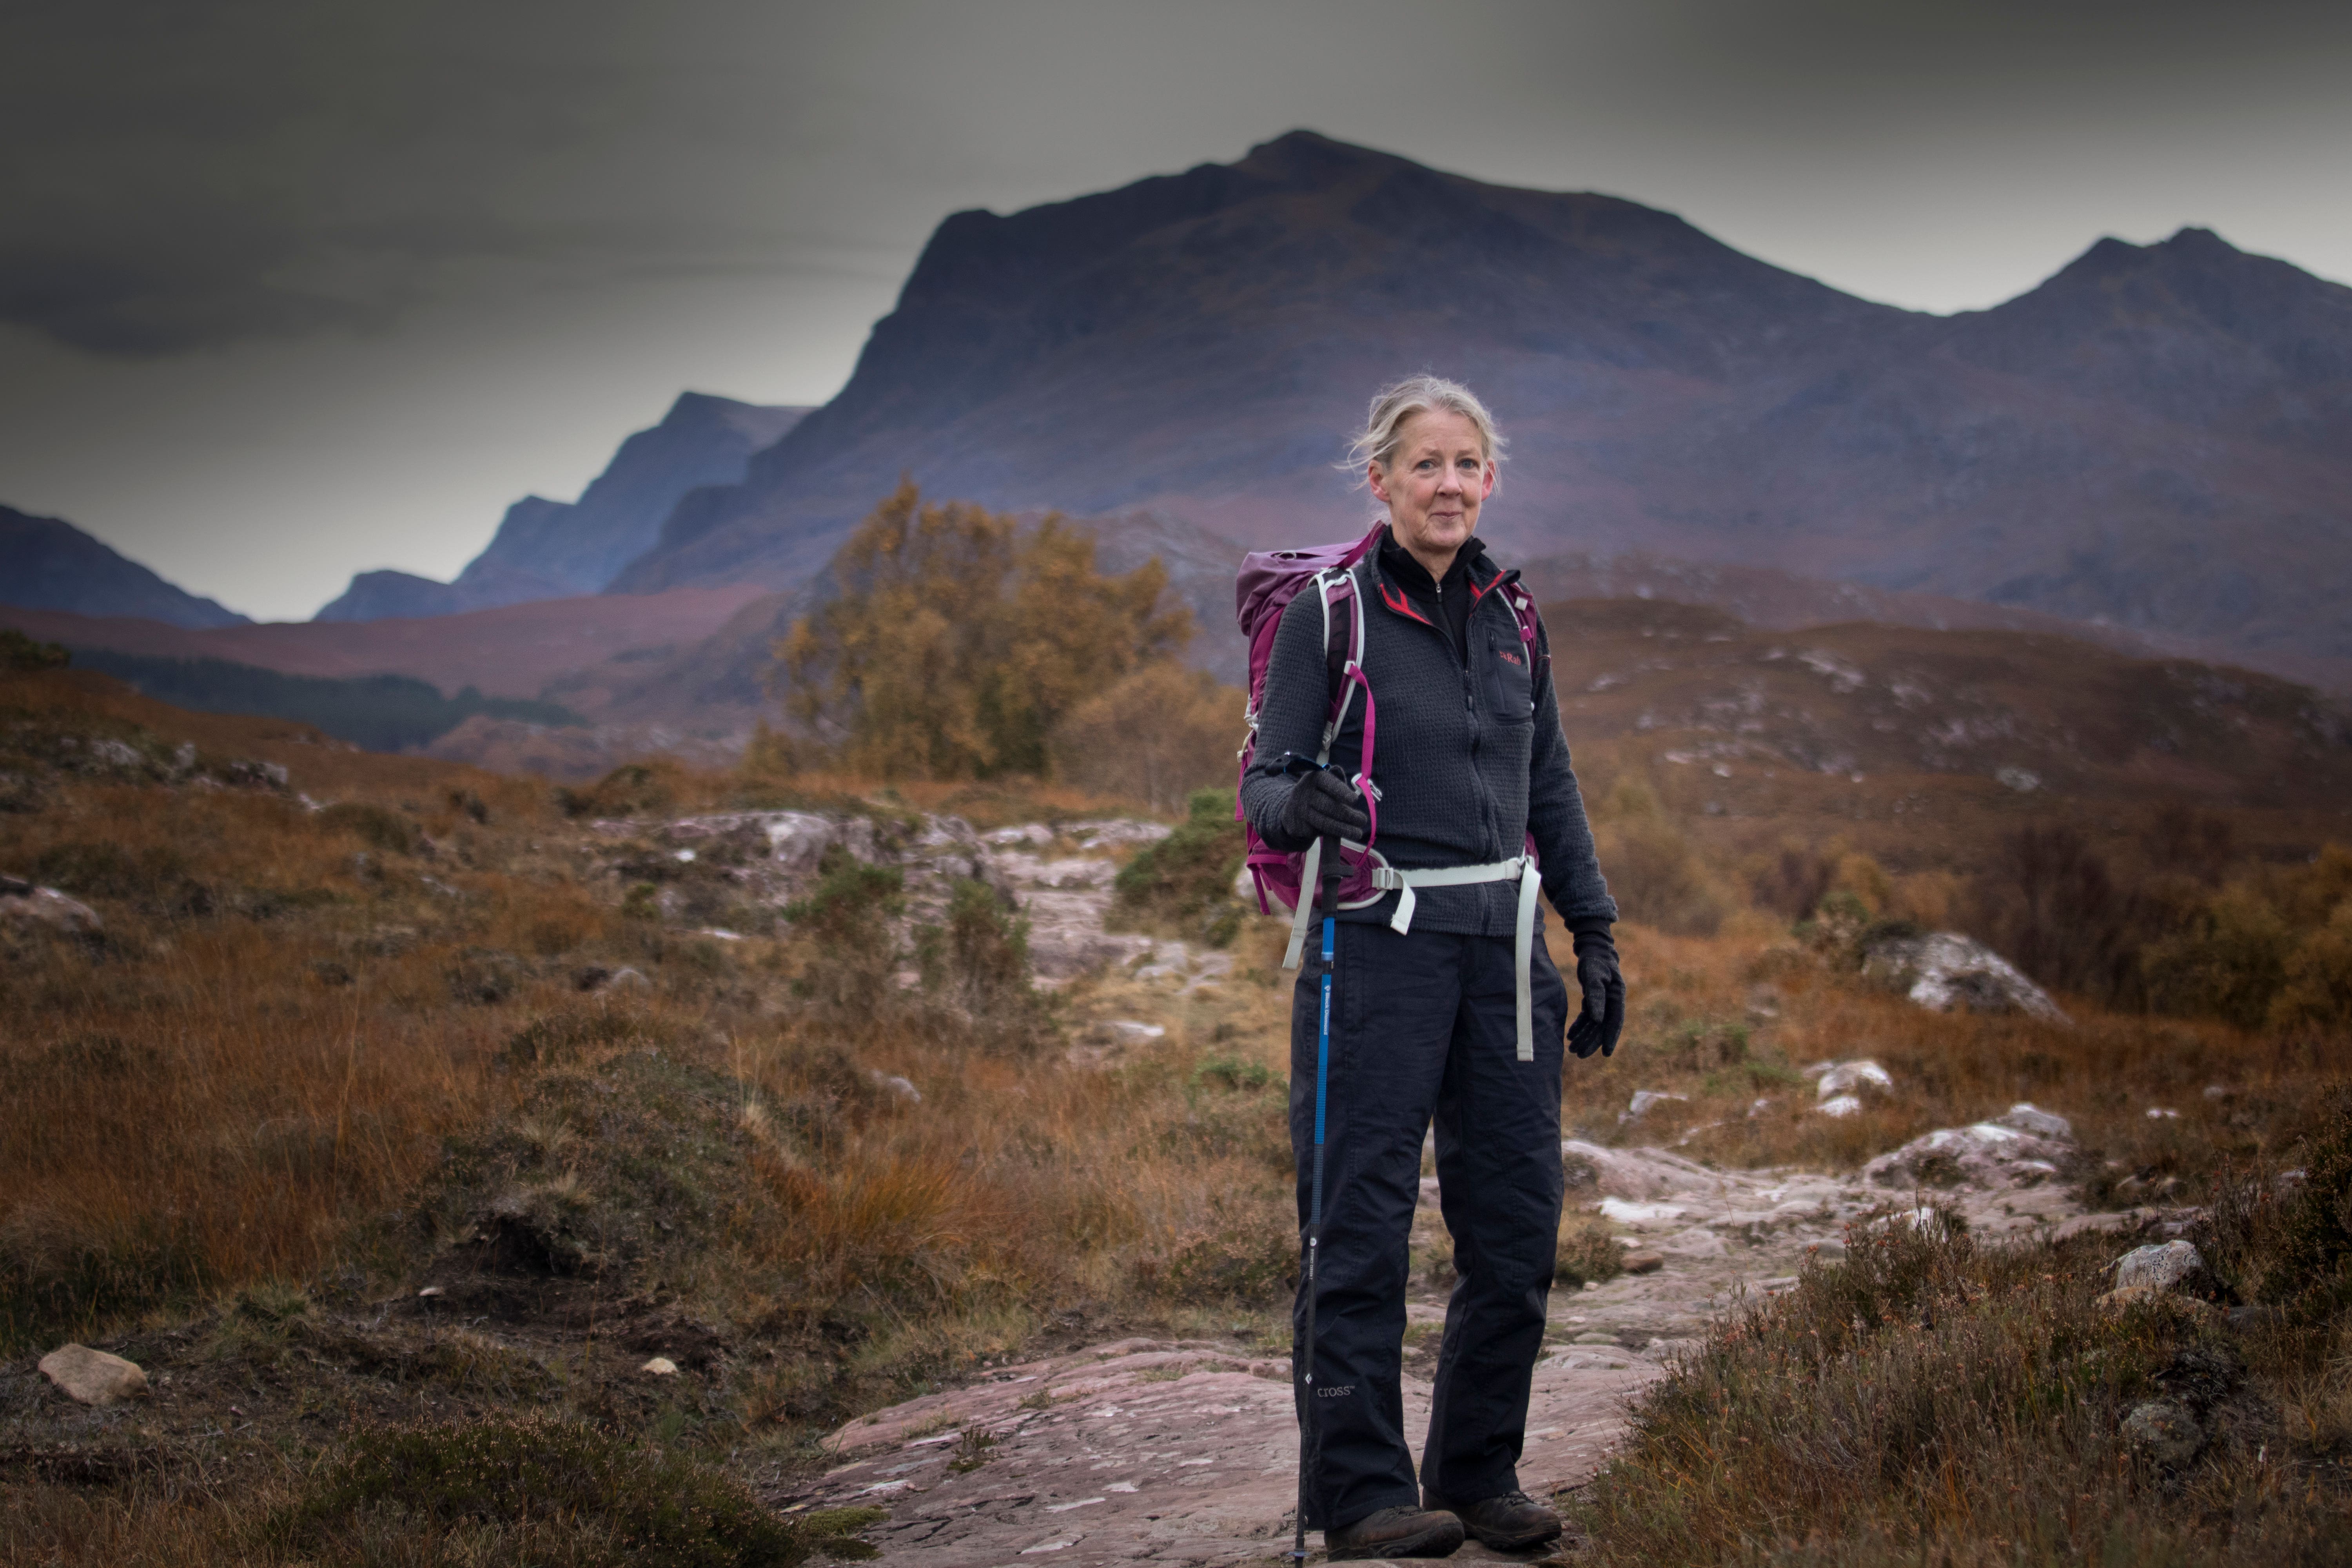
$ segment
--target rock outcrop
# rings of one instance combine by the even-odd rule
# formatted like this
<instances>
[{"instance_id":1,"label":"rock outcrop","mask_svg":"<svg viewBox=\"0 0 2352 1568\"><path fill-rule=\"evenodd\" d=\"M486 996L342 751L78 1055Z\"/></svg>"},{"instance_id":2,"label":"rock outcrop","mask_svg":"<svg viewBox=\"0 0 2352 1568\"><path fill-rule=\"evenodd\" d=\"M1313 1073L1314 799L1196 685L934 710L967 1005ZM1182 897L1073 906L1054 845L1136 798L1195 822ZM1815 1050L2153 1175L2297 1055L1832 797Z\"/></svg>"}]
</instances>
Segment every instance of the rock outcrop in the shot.
<instances>
[{"instance_id":1,"label":"rock outcrop","mask_svg":"<svg viewBox=\"0 0 2352 1568\"><path fill-rule=\"evenodd\" d=\"M1924 1189L1976 1194L2006 1194L2043 1185L2061 1176L2075 1156L2070 1125L2063 1119L2022 1102L2001 1116L1962 1128L1936 1130L1867 1163L1862 1171L1864 1183L1881 1189Z\"/></svg>"},{"instance_id":2,"label":"rock outcrop","mask_svg":"<svg viewBox=\"0 0 2352 1568\"><path fill-rule=\"evenodd\" d=\"M36 886L26 879L0 875L0 921L27 927L44 928L77 936L96 936L102 929L102 921L92 909L52 889Z\"/></svg>"},{"instance_id":3,"label":"rock outcrop","mask_svg":"<svg viewBox=\"0 0 2352 1568\"><path fill-rule=\"evenodd\" d=\"M2066 1016L2050 996L2005 959L1976 941L1958 933L1946 931L1882 940L1870 945L1864 955L1864 973L1903 990L1917 1005L1941 1012L2021 1013L2053 1022L2066 1022Z\"/></svg>"}]
</instances>

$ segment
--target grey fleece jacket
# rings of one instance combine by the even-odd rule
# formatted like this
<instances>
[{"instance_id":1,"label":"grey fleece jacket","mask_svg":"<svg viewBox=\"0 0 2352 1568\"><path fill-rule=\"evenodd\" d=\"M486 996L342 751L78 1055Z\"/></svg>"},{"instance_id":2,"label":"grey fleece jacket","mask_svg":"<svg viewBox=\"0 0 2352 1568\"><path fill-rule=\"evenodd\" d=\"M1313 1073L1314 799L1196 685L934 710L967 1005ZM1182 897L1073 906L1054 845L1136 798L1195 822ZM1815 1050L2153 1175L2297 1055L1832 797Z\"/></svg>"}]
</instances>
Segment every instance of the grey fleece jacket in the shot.
<instances>
[{"instance_id":1,"label":"grey fleece jacket","mask_svg":"<svg viewBox=\"0 0 2352 1568\"><path fill-rule=\"evenodd\" d=\"M1592 836L1559 723L1547 637L1539 637L1530 669L1509 606L1495 590L1517 577L1496 567L1474 535L1465 565L1474 599L1465 627L1466 662L1444 628L1415 604L1370 551L1353 571L1366 638L1363 663L1377 705L1372 782L1379 792L1376 847L1394 867L1422 868L1496 862L1520 854L1530 834L1539 856L1544 891L1570 929L1614 921L1618 912L1597 864ZM1318 596L1308 589L1286 608L1269 658L1252 768L1241 785L1241 805L1261 837L1273 847L1299 852L1308 846L1282 832L1281 817L1293 781L1285 765L1315 758L1333 696ZM1517 889L1508 882L1419 889L1414 929L1509 937L1515 931ZM1361 755L1362 704L1358 702L1333 744L1330 762L1352 778ZM1397 897L1391 894L1342 920L1385 922Z\"/></svg>"}]
</instances>

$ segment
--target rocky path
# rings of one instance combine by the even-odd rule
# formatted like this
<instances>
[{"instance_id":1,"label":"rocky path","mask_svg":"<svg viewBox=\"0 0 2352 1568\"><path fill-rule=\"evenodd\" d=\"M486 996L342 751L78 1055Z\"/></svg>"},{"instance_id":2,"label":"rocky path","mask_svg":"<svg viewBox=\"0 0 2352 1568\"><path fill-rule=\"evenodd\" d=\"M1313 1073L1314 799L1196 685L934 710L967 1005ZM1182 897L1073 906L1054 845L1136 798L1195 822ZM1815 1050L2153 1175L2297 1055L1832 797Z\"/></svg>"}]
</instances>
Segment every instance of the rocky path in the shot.
<instances>
[{"instance_id":1,"label":"rocky path","mask_svg":"<svg viewBox=\"0 0 2352 1568\"><path fill-rule=\"evenodd\" d=\"M857 1418L830 1438L841 1462L817 1484L779 1500L790 1510L879 1503L891 1516L869 1532L886 1559L940 1568L997 1568L1034 1562L1219 1564L1271 1559L1288 1547L1298 1456L1286 1355L1230 1342L1127 1339L989 1373L980 1381ZM1562 1143L1570 1201L1609 1220L1628 1249L1628 1272L1608 1282L1554 1292L1545 1353L1536 1370L1521 1482L1539 1496L1583 1485L1623 1432L1628 1403L1728 1310L1793 1285L1808 1257L1840 1258L1852 1223L1917 1223L1925 1200L1960 1211L1973 1235L2017 1238L2086 1226L2175 1229L2181 1217L2158 1211L2084 1215L2062 1176L2075 1153L2065 1120L2024 1104L1992 1121L1930 1133L1843 1178L1796 1171L1714 1171L1666 1150ZM902 868L914 919L933 918L954 878L986 880L1024 910L1038 983L1050 987L1106 967L1183 997L1227 979L1230 955L1103 930L1120 857L1169 831L1155 824L1118 821L1009 827L981 836L955 818L933 817L893 843L866 821L774 811L702 816L655 829L673 853L732 845L738 868L728 875L757 900L780 903L806 883L828 847ZM1886 958L1924 1006L1960 994L2032 1012L2057 1011L2023 976L1965 939L1941 935ZM1444 1294L1423 1285L1407 1307L1407 1430L1424 1428ZM1817 1064L1822 1114L1846 1114L1888 1079L1874 1062ZM1081 1064L1160 1034L1157 1024L1110 1019L1105 1042L1072 1051ZM1426 1179L1415 1251L1438 1241L1436 1181ZM600 829L643 835L645 825L614 823ZM1495 1557L1473 1542L1455 1561Z\"/></svg>"},{"instance_id":2,"label":"rocky path","mask_svg":"<svg viewBox=\"0 0 2352 1568\"><path fill-rule=\"evenodd\" d=\"M987 1568L1032 1561L1223 1564L1264 1560L1287 1549L1298 1455L1286 1355L1272 1358L1229 1342L1128 1339L994 1372L971 1386L919 1399L853 1421L830 1439L843 1461L792 1508L885 1504L892 1517L869 1533L886 1559L940 1568ZM1944 1160L1937 1201L1959 1210L1976 1234L2022 1238L2041 1231L2177 1226L2166 1212L2084 1215L2046 1170L2067 1152L2064 1122L2026 1105L1994 1121L1928 1135L1844 1180L1793 1172L1714 1172L1665 1151L1563 1143L1573 1202L1595 1209L1627 1231L1636 1272L1553 1296L1546 1352L1535 1373L1521 1483L1539 1496L1581 1486L1623 1432L1626 1404L1727 1310L1793 1285L1808 1255L1840 1255L1849 1222L1907 1223L1923 1161ZM1442 1295L1424 1289L1408 1306L1409 1365L1426 1365L1444 1313ZM1404 1384L1408 1431L1426 1426L1430 1384L1409 1371ZM1495 1560L1498 1555L1472 1543L1454 1561Z\"/></svg>"}]
</instances>

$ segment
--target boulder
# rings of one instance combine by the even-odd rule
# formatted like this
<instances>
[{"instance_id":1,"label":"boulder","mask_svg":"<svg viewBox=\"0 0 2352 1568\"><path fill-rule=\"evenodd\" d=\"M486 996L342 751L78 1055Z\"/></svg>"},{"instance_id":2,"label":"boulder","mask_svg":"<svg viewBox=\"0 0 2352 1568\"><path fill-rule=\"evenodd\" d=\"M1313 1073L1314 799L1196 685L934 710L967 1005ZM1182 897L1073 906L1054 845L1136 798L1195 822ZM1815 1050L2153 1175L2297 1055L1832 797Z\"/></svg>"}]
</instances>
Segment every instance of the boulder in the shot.
<instances>
[{"instance_id":1,"label":"boulder","mask_svg":"<svg viewBox=\"0 0 2352 1568\"><path fill-rule=\"evenodd\" d=\"M2173 1240L2158 1245L2142 1246L2125 1255L2113 1265L2117 1289L2147 1285L2159 1290L2173 1290L2203 1268L2203 1261L2195 1246L2185 1240Z\"/></svg>"},{"instance_id":2,"label":"boulder","mask_svg":"<svg viewBox=\"0 0 2352 1568\"><path fill-rule=\"evenodd\" d=\"M1900 1190L1924 1187L1989 1192L2038 1185L2060 1174L2075 1152L2068 1139L2047 1132L2029 1131L2027 1125L2062 1121L2024 1104L2000 1118L1961 1128L1936 1130L1866 1163L1862 1173L1866 1182L1875 1186Z\"/></svg>"},{"instance_id":3,"label":"boulder","mask_svg":"<svg viewBox=\"0 0 2352 1568\"><path fill-rule=\"evenodd\" d=\"M126 1399L145 1395L150 1388L142 1368L124 1358L71 1342L42 1357L37 1369L62 1392L80 1404L94 1406L109 1405Z\"/></svg>"},{"instance_id":4,"label":"boulder","mask_svg":"<svg viewBox=\"0 0 2352 1568\"><path fill-rule=\"evenodd\" d=\"M2138 1283L2120 1287L2106 1292L2096 1299L2094 1305L2104 1313L2119 1316L2136 1309L2156 1309L2199 1320L2217 1319L2221 1315L2218 1309L2194 1297L2183 1295L2157 1285Z\"/></svg>"},{"instance_id":5,"label":"boulder","mask_svg":"<svg viewBox=\"0 0 2352 1568\"><path fill-rule=\"evenodd\" d=\"M37 926L76 936L94 936L103 929L100 917L89 907L52 889L38 887L22 879L0 875L0 921L23 926Z\"/></svg>"},{"instance_id":6,"label":"boulder","mask_svg":"<svg viewBox=\"0 0 2352 1568\"><path fill-rule=\"evenodd\" d=\"M2170 1400L2150 1400L2135 1406L2122 1421L2122 1435L2127 1446L2142 1458L2166 1468L2179 1468L2193 1461L2205 1447L2205 1435L2189 1408Z\"/></svg>"},{"instance_id":7,"label":"boulder","mask_svg":"<svg viewBox=\"0 0 2352 1568\"><path fill-rule=\"evenodd\" d=\"M1864 952L1864 973L1903 989L1913 1003L1931 1010L1989 1013L2021 1013L2053 1022L2067 1022L2066 1016L2047 994L2002 957L1970 938L1949 931L1883 938L1870 944Z\"/></svg>"}]
</instances>

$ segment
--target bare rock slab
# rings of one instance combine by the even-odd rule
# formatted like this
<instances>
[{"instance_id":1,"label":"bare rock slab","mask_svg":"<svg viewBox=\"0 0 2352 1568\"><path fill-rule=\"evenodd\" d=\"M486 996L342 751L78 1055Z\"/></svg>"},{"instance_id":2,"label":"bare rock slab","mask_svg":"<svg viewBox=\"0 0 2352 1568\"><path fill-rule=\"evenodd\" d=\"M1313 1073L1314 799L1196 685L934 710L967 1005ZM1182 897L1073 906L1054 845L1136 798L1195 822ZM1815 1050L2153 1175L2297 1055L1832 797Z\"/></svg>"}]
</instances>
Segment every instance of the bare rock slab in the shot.
<instances>
[{"instance_id":1,"label":"bare rock slab","mask_svg":"<svg viewBox=\"0 0 2352 1568\"><path fill-rule=\"evenodd\" d=\"M37 1369L63 1393L84 1405L103 1406L148 1394L149 1384L142 1369L128 1359L78 1344L68 1344L43 1356Z\"/></svg>"},{"instance_id":2,"label":"bare rock slab","mask_svg":"<svg viewBox=\"0 0 2352 1568\"><path fill-rule=\"evenodd\" d=\"M1296 1498L1298 1444L1287 1363L1204 1342L1129 1340L1003 1370L991 1382L917 1400L851 1423L830 1439L845 1459L804 1506L885 1504L893 1518L866 1532L886 1560L917 1559L936 1568L982 1568L1020 1562L1239 1563L1276 1556L1288 1545ZM1623 1398L1660 1374L1655 1359L1613 1347L1548 1357L1537 1369L1520 1478L1538 1494L1588 1479L1623 1430ZM1406 1427L1418 1438L1427 1424L1430 1385L1408 1375L1403 1384ZM976 1427L990 1435L984 1464L958 1471L961 1434Z\"/></svg>"}]
</instances>

